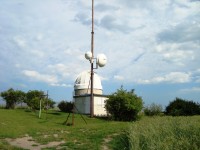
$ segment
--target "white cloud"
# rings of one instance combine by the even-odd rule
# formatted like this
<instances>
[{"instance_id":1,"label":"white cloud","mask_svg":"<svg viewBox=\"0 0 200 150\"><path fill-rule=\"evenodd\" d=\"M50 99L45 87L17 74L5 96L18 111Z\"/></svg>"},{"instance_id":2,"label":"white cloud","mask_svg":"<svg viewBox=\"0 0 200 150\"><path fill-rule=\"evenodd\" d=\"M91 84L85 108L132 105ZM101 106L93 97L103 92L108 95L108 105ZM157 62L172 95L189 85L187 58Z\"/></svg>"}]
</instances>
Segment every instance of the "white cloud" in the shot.
<instances>
[{"instance_id":1,"label":"white cloud","mask_svg":"<svg viewBox=\"0 0 200 150\"><path fill-rule=\"evenodd\" d=\"M164 52L163 55L163 59L167 61L171 61L171 62L176 64L178 65L182 65L184 66L187 61L186 60L192 61L195 57L194 52L190 50L189 51L179 50L175 50L177 49L170 51L168 51Z\"/></svg>"},{"instance_id":2,"label":"white cloud","mask_svg":"<svg viewBox=\"0 0 200 150\"><path fill-rule=\"evenodd\" d=\"M140 79L139 78L138 83L145 84L156 84L165 82L166 83L187 83L191 81L190 73L178 72L172 72L163 76L160 76L154 77L151 79Z\"/></svg>"},{"instance_id":3,"label":"white cloud","mask_svg":"<svg viewBox=\"0 0 200 150\"><path fill-rule=\"evenodd\" d=\"M188 93L193 92L191 93L196 92L200 92L200 87L191 87L193 88L188 88L180 89L180 92L185 93L185 92Z\"/></svg>"},{"instance_id":4,"label":"white cloud","mask_svg":"<svg viewBox=\"0 0 200 150\"><path fill-rule=\"evenodd\" d=\"M108 81L110 79L108 77L104 77L98 74L99 78L100 76L101 81Z\"/></svg>"},{"instance_id":5,"label":"white cloud","mask_svg":"<svg viewBox=\"0 0 200 150\"><path fill-rule=\"evenodd\" d=\"M16 68L20 68L22 66L18 63L16 63L15 66Z\"/></svg>"},{"instance_id":6,"label":"white cloud","mask_svg":"<svg viewBox=\"0 0 200 150\"><path fill-rule=\"evenodd\" d=\"M44 52L39 50L32 50L29 52L33 54L33 57L37 57L38 58L39 56L40 59L45 56Z\"/></svg>"},{"instance_id":7,"label":"white cloud","mask_svg":"<svg viewBox=\"0 0 200 150\"><path fill-rule=\"evenodd\" d=\"M36 40L40 41L44 39L44 35L42 33L38 33L38 35L36 35Z\"/></svg>"},{"instance_id":8,"label":"white cloud","mask_svg":"<svg viewBox=\"0 0 200 150\"><path fill-rule=\"evenodd\" d=\"M98 24L102 27L107 28L105 29L110 30L119 31L124 33L128 33L134 30L134 28L130 27L127 23L122 21L123 20L117 19L117 17L113 15L114 16L110 15L106 15L100 20L100 24Z\"/></svg>"},{"instance_id":9,"label":"white cloud","mask_svg":"<svg viewBox=\"0 0 200 150\"><path fill-rule=\"evenodd\" d=\"M23 37L17 36L13 38L16 44L20 47L25 48L27 44L25 39Z\"/></svg>"},{"instance_id":10,"label":"white cloud","mask_svg":"<svg viewBox=\"0 0 200 150\"><path fill-rule=\"evenodd\" d=\"M36 81L45 82L50 84L54 84L58 82L58 80L56 76L44 74L40 74L39 72L31 70L23 70L22 73L26 76L30 78L31 80Z\"/></svg>"},{"instance_id":11,"label":"white cloud","mask_svg":"<svg viewBox=\"0 0 200 150\"><path fill-rule=\"evenodd\" d=\"M68 66L69 65L65 65L61 63L53 65L48 65L47 67L50 73L51 72L55 74L57 74L61 76L66 77L70 75L70 70Z\"/></svg>"},{"instance_id":12,"label":"white cloud","mask_svg":"<svg viewBox=\"0 0 200 150\"><path fill-rule=\"evenodd\" d=\"M196 83L200 83L200 77L198 77L198 80L197 78Z\"/></svg>"},{"instance_id":13,"label":"white cloud","mask_svg":"<svg viewBox=\"0 0 200 150\"><path fill-rule=\"evenodd\" d=\"M124 80L124 77L123 76L115 75L114 78L116 80Z\"/></svg>"},{"instance_id":14,"label":"white cloud","mask_svg":"<svg viewBox=\"0 0 200 150\"><path fill-rule=\"evenodd\" d=\"M57 83L54 83L50 84L51 86L60 87L70 87L68 88L74 87L70 84L66 84L62 83L62 84Z\"/></svg>"},{"instance_id":15,"label":"white cloud","mask_svg":"<svg viewBox=\"0 0 200 150\"><path fill-rule=\"evenodd\" d=\"M99 53L105 53L109 61L104 68L100 68L96 71L101 76L102 82L122 82L129 84L138 83L136 84L183 83L188 83L192 84L200 82L199 73L193 71L199 68L200 61L200 55L199 34L200 28L199 1L177 0L164 0L160 1L156 0L141 0L143 1L135 0L103 0L99 1L95 1L95 17L94 52L95 56ZM36 0L33 2L23 0L19 1L0 1L0 28L1 32L0 37L0 66L2 70L0 82L8 81L13 83L13 78L24 82L25 86L30 81L23 77L26 76L33 81L45 82L54 86L61 86L65 87L73 83L76 77L80 72L90 69L90 63L84 57L84 52L91 50L91 1L79 0L52 0L44 1ZM18 75L23 71L23 76Z\"/></svg>"},{"instance_id":16,"label":"white cloud","mask_svg":"<svg viewBox=\"0 0 200 150\"><path fill-rule=\"evenodd\" d=\"M193 79L195 83L200 83L200 69L199 68L197 69L192 72L193 76Z\"/></svg>"}]
</instances>

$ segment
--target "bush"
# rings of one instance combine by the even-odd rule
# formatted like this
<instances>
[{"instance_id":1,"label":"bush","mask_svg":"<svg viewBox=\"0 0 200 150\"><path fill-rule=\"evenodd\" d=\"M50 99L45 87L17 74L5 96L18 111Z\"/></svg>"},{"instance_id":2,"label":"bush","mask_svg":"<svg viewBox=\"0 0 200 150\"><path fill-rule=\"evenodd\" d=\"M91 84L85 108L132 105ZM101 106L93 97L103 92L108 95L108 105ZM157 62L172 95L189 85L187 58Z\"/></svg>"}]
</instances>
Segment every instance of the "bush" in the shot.
<instances>
[{"instance_id":1,"label":"bush","mask_svg":"<svg viewBox=\"0 0 200 150\"><path fill-rule=\"evenodd\" d=\"M192 101L190 101L184 100L180 98L176 98L174 101L170 102L170 103L166 108L165 112L167 115L178 116L185 116L200 115L200 106L199 104Z\"/></svg>"},{"instance_id":2,"label":"bush","mask_svg":"<svg viewBox=\"0 0 200 150\"><path fill-rule=\"evenodd\" d=\"M162 113L162 106L161 105L157 105L154 103L152 103L152 104L144 109L144 111L145 115L150 116L154 116L163 114Z\"/></svg>"},{"instance_id":3,"label":"bush","mask_svg":"<svg viewBox=\"0 0 200 150\"><path fill-rule=\"evenodd\" d=\"M58 108L63 112L67 112L68 113L72 112L73 108L73 102L62 101L58 104Z\"/></svg>"},{"instance_id":4,"label":"bush","mask_svg":"<svg viewBox=\"0 0 200 150\"><path fill-rule=\"evenodd\" d=\"M122 86L121 88L117 90L118 91L109 96L109 98L106 102L105 107L108 112L114 120L123 121L132 121L137 119L138 117L138 113L142 110L143 104L142 98L137 96L134 92L134 90L128 91L124 90Z\"/></svg>"}]
</instances>

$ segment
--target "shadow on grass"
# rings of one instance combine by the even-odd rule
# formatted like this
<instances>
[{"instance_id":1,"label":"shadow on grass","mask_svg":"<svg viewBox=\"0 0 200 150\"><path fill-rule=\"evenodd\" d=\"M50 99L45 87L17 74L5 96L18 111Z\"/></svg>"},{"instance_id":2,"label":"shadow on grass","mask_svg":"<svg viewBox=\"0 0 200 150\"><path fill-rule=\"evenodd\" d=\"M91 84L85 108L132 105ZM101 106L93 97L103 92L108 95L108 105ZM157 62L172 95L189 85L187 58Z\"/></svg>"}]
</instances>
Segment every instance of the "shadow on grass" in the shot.
<instances>
[{"instance_id":1,"label":"shadow on grass","mask_svg":"<svg viewBox=\"0 0 200 150\"><path fill-rule=\"evenodd\" d=\"M29 109L26 109L23 111L28 112L33 112L33 111Z\"/></svg>"},{"instance_id":2,"label":"shadow on grass","mask_svg":"<svg viewBox=\"0 0 200 150\"><path fill-rule=\"evenodd\" d=\"M48 114L55 115L59 116L60 115L62 114L59 112L48 112Z\"/></svg>"}]
</instances>

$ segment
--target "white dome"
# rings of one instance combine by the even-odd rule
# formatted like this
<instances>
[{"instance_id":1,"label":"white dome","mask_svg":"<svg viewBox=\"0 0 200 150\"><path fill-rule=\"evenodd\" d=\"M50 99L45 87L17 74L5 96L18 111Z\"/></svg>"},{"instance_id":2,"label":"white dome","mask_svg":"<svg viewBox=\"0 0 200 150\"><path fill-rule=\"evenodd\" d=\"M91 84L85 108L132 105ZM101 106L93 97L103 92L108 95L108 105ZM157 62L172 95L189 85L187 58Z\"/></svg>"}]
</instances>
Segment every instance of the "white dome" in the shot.
<instances>
[{"instance_id":1,"label":"white dome","mask_svg":"<svg viewBox=\"0 0 200 150\"><path fill-rule=\"evenodd\" d=\"M90 82L91 71L85 71L81 73L80 73L76 79L74 85L74 89L77 90L86 89L90 89L91 81ZM102 87L100 78L95 72L93 78L94 79L93 82L93 88L96 89L102 90Z\"/></svg>"}]
</instances>

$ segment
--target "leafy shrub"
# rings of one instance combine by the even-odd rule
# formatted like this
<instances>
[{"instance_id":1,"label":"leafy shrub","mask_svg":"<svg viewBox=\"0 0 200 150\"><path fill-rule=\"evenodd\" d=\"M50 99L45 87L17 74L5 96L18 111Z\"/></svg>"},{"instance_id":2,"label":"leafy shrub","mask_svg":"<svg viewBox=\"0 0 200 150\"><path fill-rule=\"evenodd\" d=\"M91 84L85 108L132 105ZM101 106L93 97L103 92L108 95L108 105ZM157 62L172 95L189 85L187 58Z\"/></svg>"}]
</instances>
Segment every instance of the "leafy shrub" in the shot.
<instances>
[{"instance_id":1,"label":"leafy shrub","mask_svg":"<svg viewBox=\"0 0 200 150\"><path fill-rule=\"evenodd\" d=\"M123 121L132 121L137 119L138 115L138 113L142 110L143 104L142 98L137 96L134 92L134 90L128 91L123 89L123 87L121 87L121 88L117 90L118 91L110 95L108 100L105 103L105 107L108 112L114 120Z\"/></svg>"},{"instance_id":2,"label":"leafy shrub","mask_svg":"<svg viewBox=\"0 0 200 150\"><path fill-rule=\"evenodd\" d=\"M166 108L165 112L167 115L178 116L185 116L200 115L200 106L199 104L192 101L190 101L184 100L180 98L176 98L174 101L170 102L170 103Z\"/></svg>"},{"instance_id":3,"label":"leafy shrub","mask_svg":"<svg viewBox=\"0 0 200 150\"><path fill-rule=\"evenodd\" d=\"M73 102L62 101L58 104L58 108L63 112L67 112L68 113L72 112L73 108Z\"/></svg>"},{"instance_id":4,"label":"leafy shrub","mask_svg":"<svg viewBox=\"0 0 200 150\"><path fill-rule=\"evenodd\" d=\"M157 105L154 103L150 104L152 105L146 107L145 109L144 107L144 111L145 115L150 116L161 115L162 113L162 106L161 105Z\"/></svg>"}]
</instances>

